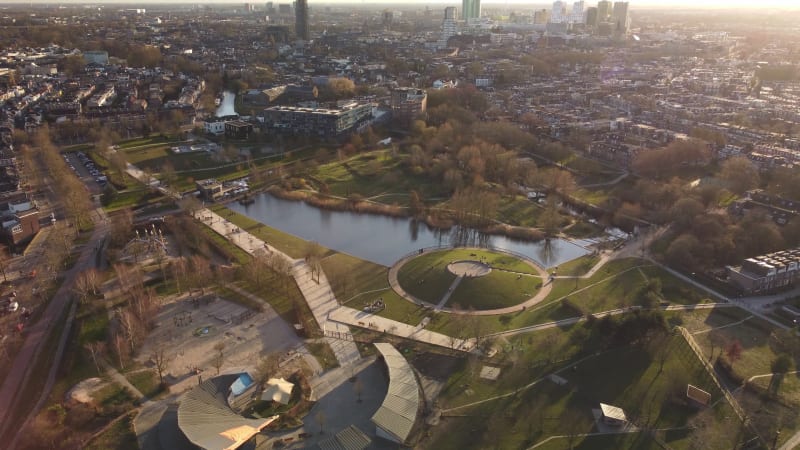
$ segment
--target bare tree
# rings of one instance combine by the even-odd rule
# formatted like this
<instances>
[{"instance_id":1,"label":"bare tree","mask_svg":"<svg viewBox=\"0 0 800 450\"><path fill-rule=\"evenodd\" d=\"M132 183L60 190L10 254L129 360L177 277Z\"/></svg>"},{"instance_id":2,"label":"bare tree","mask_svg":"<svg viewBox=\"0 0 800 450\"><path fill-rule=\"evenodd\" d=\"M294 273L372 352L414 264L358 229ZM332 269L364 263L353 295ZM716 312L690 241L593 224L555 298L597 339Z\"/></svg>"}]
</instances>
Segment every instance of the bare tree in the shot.
<instances>
[{"instance_id":1,"label":"bare tree","mask_svg":"<svg viewBox=\"0 0 800 450\"><path fill-rule=\"evenodd\" d=\"M89 294L97 295L98 272L94 268L90 268L81 272L76 279L75 284L75 289L81 298L81 301L85 301L88 298Z\"/></svg>"},{"instance_id":2,"label":"bare tree","mask_svg":"<svg viewBox=\"0 0 800 450\"><path fill-rule=\"evenodd\" d=\"M118 317L119 319L119 323L122 329L124 337L129 347L130 353L135 353L141 334L143 333L142 324L133 312L126 308L119 311Z\"/></svg>"},{"instance_id":3,"label":"bare tree","mask_svg":"<svg viewBox=\"0 0 800 450\"><path fill-rule=\"evenodd\" d=\"M289 288L292 278L292 263L288 259L281 257L277 256L272 259L272 265L273 269L280 279L282 285L284 289L285 295L289 296Z\"/></svg>"},{"instance_id":4,"label":"bare tree","mask_svg":"<svg viewBox=\"0 0 800 450\"><path fill-rule=\"evenodd\" d=\"M193 288L197 288L201 290L201 294L205 295L205 290L208 286L212 278L212 274L210 262L208 259L200 255L194 255L189 258L189 277L190 283Z\"/></svg>"},{"instance_id":5,"label":"bare tree","mask_svg":"<svg viewBox=\"0 0 800 450\"><path fill-rule=\"evenodd\" d=\"M318 424L320 428L320 434L324 434L324 429L326 422L327 418L325 412L321 410L316 413L315 418L315 419Z\"/></svg>"},{"instance_id":6,"label":"bare tree","mask_svg":"<svg viewBox=\"0 0 800 450\"><path fill-rule=\"evenodd\" d=\"M127 358L129 354L129 350L127 345L127 341L124 335L120 332L116 332L112 334L111 341L118 359L118 362L120 369L124 369Z\"/></svg>"},{"instance_id":7,"label":"bare tree","mask_svg":"<svg viewBox=\"0 0 800 450\"><path fill-rule=\"evenodd\" d=\"M176 290L179 294L182 293L182 286L185 286L187 283L186 279L187 269L187 262L183 257L179 257L172 260L170 266L173 279L176 284Z\"/></svg>"},{"instance_id":8,"label":"bare tree","mask_svg":"<svg viewBox=\"0 0 800 450\"><path fill-rule=\"evenodd\" d=\"M319 275L321 271L321 259L325 252L325 250L322 246L315 242L309 242L304 251L304 258L311 270L312 280L318 283L320 282Z\"/></svg>"},{"instance_id":9,"label":"bare tree","mask_svg":"<svg viewBox=\"0 0 800 450\"><path fill-rule=\"evenodd\" d=\"M163 343L159 343L152 351L150 355L150 359L153 363L159 377L159 382L161 386L165 386L164 377L164 373L166 370L174 355L168 353L166 345Z\"/></svg>"},{"instance_id":10,"label":"bare tree","mask_svg":"<svg viewBox=\"0 0 800 450\"><path fill-rule=\"evenodd\" d=\"M84 349L88 351L95 365L98 374L102 373L101 372L98 359L104 355L106 350L106 344L101 341L94 341L84 345Z\"/></svg>"},{"instance_id":11,"label":"bare tree","mask_svg":"<svg viewBox=\"0 0 800 450\"><path fill-rule=\"evenodd\" d=\"M265 383L276 374L279 367L280 355L274 352L268 354L260 360L256 368L255 374L256 380L261 383Z\"/></svg>"},{"instance_id":12,"label":"bare tree","mask_svg":"<svg viewBox=\"0 0 800 450\"><path fill-rule=\"evenodd\" d=\"M7 248L3 247L4 248L0 248L0 272L2 273L4 282L8 282L6 272L10 264L11 259Z\"/></svg>"},{"instance_id":13,"label":"bare tree","mask_svg":"<svg viewBox=\"0 0 800 450\"><path fill-rule=\"evenodd\" d=\"M214 346L215 354L212 359L211 365L216 369L216 374L219 375L221 368L224 363L224 356L225 358L224 352L225 344L222 342L217 342Z\"/></svg>"},{"instance_id":14,"label":"bare tree","mask_svg":"<svg viewBox=\"0 0 800 450\"><path fill-rule=\"evenodd\" d=\"M253 254L253 256L249 263L242 266L245 278L253 284L256 288L260 289L266 280L265 276L268 272L272 256L268 254L262 249L257 249Z\"/></svg>"},{"instance_id":15,"label":"bare tree","mask_svg":"<svg viewBox=\"0 0 800 450\"><path fill-rule=\"evenodd\" d=\"M199 211L202 207L202 202L192 195L187 195L181 199L178 203L182 210L188 215L193 217L197 211Z\"/></svg>"},{"instance_id":16,"label":"bare tree","mask_svg":"<svg viewBox=\"0 0 800 450\"><path fill-rule=\"evenodd\" d=\"M356 380L353 387L355 392L357 396L357 402L361 404L362 400L361 396L364 388L363 383L360 379L356 379Z\"/></svg>"}]
</instances>

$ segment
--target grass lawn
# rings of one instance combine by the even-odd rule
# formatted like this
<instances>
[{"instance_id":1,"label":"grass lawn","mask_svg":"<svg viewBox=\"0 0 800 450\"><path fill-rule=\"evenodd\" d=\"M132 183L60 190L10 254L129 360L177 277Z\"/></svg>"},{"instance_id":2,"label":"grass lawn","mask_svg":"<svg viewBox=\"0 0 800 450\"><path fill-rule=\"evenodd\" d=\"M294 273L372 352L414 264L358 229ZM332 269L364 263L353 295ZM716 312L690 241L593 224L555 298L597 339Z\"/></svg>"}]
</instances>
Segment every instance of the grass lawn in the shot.
<instances>
[{"instance_id":1,"label":"grass lawn","mask_svg":"<svg viewBox=\"0 0 800 450\"><path fill-rule=\"evenodd\" d=\"M353 303L352 307L356 308L364 302L371 301L384 294L381 292L375 292L374 295L368 294L374 291L380 291L389 288L387 267L354 257L347 254L332 252L321 260L322 268L338 300L343 303Z\"/></svg>"},{"instance_id":2,"label":"grass lawn","mask_svg":"<svg viewBox=\"0 0 800 450\"><path fill-rule=\"evenodd\" d=\"M378 315L414 325L418 324L426 314L426 310L401 297L390 288L388 281L388 268L384 266L356 258L347 254L335 253L325 257L322 261L323 270L330 283L339 302L351 308L359 309L380 297L386 306Z\"/></svg>"},{"instance_id":3,"label":"grass lawn","mask_svg":"<svg viewBox=\"0 0 800 450\"><path fill-rule=\"evenodd\" d=\"M718 308L710 310L700 310L683 313L682 318L685 328L693 334L696 341L707 356L711 356L712 350L712 341L714 345L714 357L725 352L725 348L735 341L739 341L742 347L742 351L740 359L734 363L733 368L738 375L746 379L752 376L770 373L770 366L772 361L777 355L770 344L770 335L774 328L767 322L759 318L751 316L748 312L735 308Z\"/></svg>"},{"instance_id":4,"label":"grass lawn","mask_svg":"<svg viewBox=\"0 0 800 450\"><path fill-rule=\"evenodd\" d=\"M651 437L645 432L638 433L631 433L608 435L601 435L582 437L578 437L570 439L569 437L556 438L536 447L536 450L610 450L626 449L647 450L660 450L663 448Z\"/></svg>"},{"instance_id":5,"label":"grass lawn","mask_svg":"<svg viewBox=\"0 0 800 450\"><path fill-rule=\"evenodd\" d=\"M138 138L123 141L118 144L119 148L123 150L141 146L156 144L163 144L167 142L167 139L160 135L158 136Z\"/></svg>"},{"instance_id":6,"label":"grass lawn","mask_svg":"<svg viewBox=\"0 0 800 450\"><path fill-rule=\"evenodd\" d=\"M302 258L309 246L309 242L292 235L270 227L246 216L235 212L225 207L224 205L219 204L208 208L248 232L272 246L294 258Z\"/></svg>"},{"instance_id":7,"label":"grass lawn","mask_svg":"<svg viewBox=\"0 0 800 450\"><path fill-rule=\"evenodd\" d=\"M118 191L113 197L110 203L104 207L107 212L110 212L129 207L135 206L145 202L149 194L149 189L141 187L140 188L130 189L122 191Z\"/></svg>"},{"instance_id":8,"label":"grass lawn","mask_svg":"<svg viewBox=\"0 0 800 450\"><path fill-rule=\"evenodd\" d=\"M429 252L416 257L405 263L398 273L398 281L405 290L416 297L433 304L438 303L456 278L446 267L450 262L461 260L483 260L494 268L530 274L538 273L532 266L514 256L504 253L478 249L466 248ZM462 304L465 308L470 305L479 309L489 309L480 305L499 304L509 305L519 303L515 285L524 284L523 288L530 292L535 291L535 285L541 283L540 278L525 277L521 280L516 280L517 274L493 270L483 283L478 279L464 279L451 298L451 305L455 296L461 301L470 300ZM478 299L465 297L469 289L481 289L481 294ZM488 295L495 295L494 288L498 288L499 303L492 300L482 298ZM496 283L505 283L510 280L516 281L509 286L501 286ZM515 293L508 297L509 292Z\"/></svg>"},{"instance_id":9,"label":"grass lawn","mask_svg":"<svg viewBox=\"0 0 800 450\"><path fill-rule=\"evenodd\" d=\"M544 211L542 207L523 196L510 197L506 196L501 199L498 209L497 219L505 223L513 225L533 227L537 226L539 218Z\"/></svg>"},{"instance_id":10,"label":"grass lawn","mask_svg":"<svg viewBox=\"0 0 800 450\"><path fill-rule=\"evenodd\" d=\"M459 304L462 309L469 309L484 310L502 308L517 305L534 296L543 282L538 277L522 276L513 273L494 270L485 276L476 278L464 278L452 294L448 301L447 306L452 307Z\"/></svg>"},{"instance_id":11,"label":"grass lawn","mask_svg":"<svg viewBox=\"0 0 800 450\"><path fill-rule=\"evenodd\" d=\"M246 252L223 236L207 226L198 227L204 235L216 246L224 250L225 253L229 254L240 264L245 264L250 260L251 256Z\"/></svg>"},{"instance_id":12,"label":"grass lawn","mask_svg":"<svg viewBox=\"0 0 800 450\"><path fill-rule=\"evenodd\" d=\"M580 276L584 275L600 261L600 255L594 254L588 254L562 264L558 266L558 276Z\"/></svg>"},{"instance_id":13,"label":"grass lawn","mask_svg":"<svg viewBox=\"0 0 800 450\"><path fill-rule=\"evenodd\" d=\"M574 191L571 195L578 199L589 204L595 205L599 205L603 203L608 200L610 194L608 190L603 188L595 188L589 189L581 188Z\"/></svg>"},{"instance_id":14,"label":"grass lawn","mask_svg":"<svg viewBox=\"0 0 800 450\"><path fill-rule=\"evenodd\" d=\"M126 373L125 375L129 382L137 388L145 397L150 398L157 396L162 390L159 384L159 380L156 372L152 370L147 369Z\"/></svg>"},{"instance_id":15,"label":"grass lawn","mask_svg":"<svg viewBox=\"0 0 800 450\"><path fill-rule=\"evenodd\" d=\"M603 233L603 228L597 225L584 221L577 221L572 225L563 230L564 233L571 237L580 239L585 238L601 236Z\"/></svg>"},{"instance_id":16,"label":"grass lawn","mask_svg":"<svg viewBox=\"0 0 800 450\"><path fill-rule=\"evenodd\" d=\"M169 146L158 143L160 144L147 145L131 149L127 149L124 151L126 160L130 163L138 166L140 163L159 158L163 159L170 155Z\"/></svg>"},{"instance_id":17,"label":"grass lawn","mask_svg":"<svg viewBox=\"0 0 800 450\"><path fill-rule=\"evenodd\" d=\"M379 150L360 154L342 161L320 165L314 173L314 178L326 184L331 194L344 197L357 193L365 197L370 197L401 193L406 195L376 199L390 204L395 203L404 206L408 203L407 195L412 189L420 193L423 199L445 196L446 192L440 184L427 177L415 175L406 171L403 165L403 160L399 157L393 157L389 150Z\"/></svg>"},{"instance_id":18,"label":"grass lawn","mask_svg":"<svg viewBox=\"0 0 800 450\"><path fill-rule=\"evenodd\" d=\"M136 450L139 448L136 435L133 428L133 422L134 414L128 414L115 423L96 438L87 444L86 450L104 450L108 449L125 450Z\"/></svg>"},{"instance_id":19,"label":"grass lawn","mask_svg":"<svg viewBox=\"0 0 800 450\"><path fill-rule=\"evenodd\" d=\"M781 400L785 401L796 410L800 409L800 374L786 374L780 382L778 390ZM771 380L771 375L753 380L752 383L759 387L764 391L768 390Z\"/></svg>"},{"instance_id":20,"label":"grass lawn","mask_svg":"<svg viewBox=\"0 0 800 450\"><path fill-rule=\"evenodd\" d=\"M134 395L127 389L117 383L112 382L99 389L92 394L92 399L99 405L103 407L110 407L120 405L132 404L135 399Z\"/></svg>"},{"instance_id":21,"label":"grass lawn","mask_svg":"<svg viewBox=\"0 0 800 450\"><path fill-rule=\"evenodd\" d=\"M309 351L317 360L323 368L323 370L326 370L338 367L338 362L332 348L325 342L322 341L318 342L310 342L305 345Z\"/></svg>"},{"instance_id":22,"label":"grass lawn","mask_svg":"<svg viewBox=\"0 0 800 450\"><path fill-rule=\"evenodd\" d=\"M447 270L447 265L455 259L449 251L443 251L424 254L405 263L397 273L398 282L404 290L415 297L432 304L437 305L457 277Z\"/></svg>"},{"instance_id":23,"label":"grass lawn","mask_svg":"<svg viewBox=\"0 0 800 450\"><path fill-rule=\"evenodd\" d=\"M589 279L558 279L554 281L552 290L542 303L524 311L502 316L484 316L478 317L487 333L497 332L574 317L581 315L572 308L564 306L562 300L569 298L573 304L577 304L586 312L599 312L626 306L642 304L643 300L639 289L649 279L646 270L639 271L639 266L647 263L637 258L630 258L622 260L614 260L609 262ZM459 332L459 323L444 315L441 319L432 321L429 329L447 334ZM687 298L670 296L665 299L675 303L687 303ZM666 297L669 290L666 283L662 285L662 293ZM659 273L660 269L654 269L654 273ZM704 299L700 302L708 302Z\"/></svg>"},{"instance_id":24,"label":"grass lawn","mask_svg":"<svg viewBox=\"0 0 800 450\"><path fill-rule=\"evenodd\" d=\"M577 363L575 348L586 348L585 354L592 351L594 337L580 325L564 331L559 330L518 338L508 344L513 348L505 360L516 362L503 368L499 380L492 382L478 379L477 374L482 363L466 361L449 379L439 399L445 411L442 425L424 448L448 449L467 448L527 448L554 435L564 435L572 437L551 441L539 448L557 449L576 448L597 449L636 448L658 448L644 435L593 437L576 437L578 433L597 432L591 412L601 402L619 406L638 423L660 428L684 427L698 412L682 403L687 381L712 393L712 402L722 395L684 340L676 335L668 338L664 345L666 357L662 371L657 349L630 345L605 351ZM567 359L559 367L573 367L559 374L568 382L563 387L545 379L516 394L453 411L460 417L448 417L447 408L487 399L525 386L559 366L534 364L533 358L542 358L542 351ZM688 438L684 432L660 436L681 449ZM731 413L726 403L722 402L712 411L713 422Z\"/></svg>"},{"instance_id":25,"label":"grass lawn","mask_svg":"<svg viewBox=\"0 0 800 450\"><path fill-rule=\"evenodd\" d=\"M718 302L721 300L704 291L700 290L678 278L657 266L648 266L640 268L648 279L658 278L661 282L663 298L673 303L684 304Z\"/></svg>"}]
</instances>

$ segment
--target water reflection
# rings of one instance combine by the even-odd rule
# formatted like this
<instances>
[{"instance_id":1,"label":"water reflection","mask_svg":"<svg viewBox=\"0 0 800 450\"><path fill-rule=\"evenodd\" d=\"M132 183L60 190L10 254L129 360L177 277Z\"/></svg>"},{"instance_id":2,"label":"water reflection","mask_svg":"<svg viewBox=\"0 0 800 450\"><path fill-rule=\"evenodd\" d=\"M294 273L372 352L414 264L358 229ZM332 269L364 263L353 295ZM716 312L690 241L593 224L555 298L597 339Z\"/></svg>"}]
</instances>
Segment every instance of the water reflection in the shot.
<instances>
[{"instance_id":1,"label":"water reflection","mask_svg":"<svg viewBox=\"0 0 800 450\"><path fill-rule=\"evenodd\" d=\"M449 245L458 246L494 247L522 254L536 261L545 267L553 267L588 253L585 248L568 241L557 239L535 242L519 241L501 236L488 235L469 228L455 227L448 230L437 229L409 218L400 218L340 211L321 210L303 203L280 199L267 194L260 194L253 197L254 203L247 205L232 203L228 205L231 209L270 226L310 241L315 241L326 247L386 266L392 265L400 257L423 248Z\"/></svg>"},{"instance_id":2,"label":"water reflection","mask_svg":"<svg viewBox=\"0 0 800 450\"><path fill-rule=\"evenodd\" d=\"M418 238L419 234L419 230L420 224L418 220L416 219L410 219L409 222L410 237L412 242L416 242Z\"/></svg>"},{"instance_id":3,"label":"water reflection","mask_svg":"<svg viewBox=\"0 0 800 450\"><path fill-rule=\"evenodd\" d=\"M215 113L216 117L221 117L228 116L236 114L235 109L235 93L228 91L223 92L223 97L218 108Z\"/></svg>"}]
</instances>

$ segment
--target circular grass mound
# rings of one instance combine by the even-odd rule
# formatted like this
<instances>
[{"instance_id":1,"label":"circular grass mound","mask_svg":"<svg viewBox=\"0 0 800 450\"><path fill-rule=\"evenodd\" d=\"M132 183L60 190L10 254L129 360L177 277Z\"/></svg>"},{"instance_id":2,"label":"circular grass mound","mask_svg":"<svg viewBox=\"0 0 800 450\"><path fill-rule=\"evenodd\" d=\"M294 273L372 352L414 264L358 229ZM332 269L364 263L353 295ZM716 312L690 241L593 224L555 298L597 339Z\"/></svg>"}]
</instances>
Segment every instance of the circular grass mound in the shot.
<instances>
[{"instance_id":1,"label":"circular grass mound","mask_svg":"<svg viewBox=\"0 0 800 450\"><path fill-rule=\"evenodd\" d=\"M510 307L521 304L534 296L542 284L538 270L531 263L513 255L499 251L469 248L456 248L426 252L406 261L399 269L397 275L398 283L409 294L427 303L443 307L467 310L489 310ZM455 272L448 268L458 264L474 267L473 276L468 273ZM456 274L463 275L460 279ZM476 270L482 267L486 270Z\"/></svg>"}]
</instances>

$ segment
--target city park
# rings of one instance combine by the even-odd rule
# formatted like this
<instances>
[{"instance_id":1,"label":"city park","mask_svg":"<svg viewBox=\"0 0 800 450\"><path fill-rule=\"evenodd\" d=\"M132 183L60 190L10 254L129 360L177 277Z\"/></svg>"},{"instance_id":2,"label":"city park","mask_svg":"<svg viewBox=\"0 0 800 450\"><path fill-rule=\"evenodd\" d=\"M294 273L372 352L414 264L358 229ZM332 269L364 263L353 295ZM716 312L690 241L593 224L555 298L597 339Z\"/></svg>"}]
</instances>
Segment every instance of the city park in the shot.
<instances>
[{"instance_id":1,"label":"city park","mask_svg":"<svg viewBox=\"0 0 800 450\"><path fill-rule=\"evenodd\" d=\"M778 355L782 330L752 308L743 308L642 256L643 243L632 241L616 247L607 241L573 259L547 267L518 252L475 246L421 247L388 263L378 263L299 237L243 214L234 203L209 205L208 209L228 225L221 230L208 222L210 243L230 254L250 253L256 247L269 247L307 265L330 285L337 307L320 325L323 331L336 320L344 327L347 340L368 341L392 341L421 373L439 382L426 411L432 425L419 439L424 448L496 448L661 448L659 441L676 448L708 448L710 442L726 445L781 436L779 443L796 432L800 385L792 374L784 377L779 389L770 394L771 361ZM635 428L595 436L599 426L592 412L601 403L623 407ZM163 236L151 233L131 240L128 253L135 261L147 246L159 246ZM686 395L689 384L710 395L708 405L697 405ZM449 358L447 364L425 362L431 353ZM717 368L727 367L724 380L708 368L708 360ZM494 379L481 378L484 367L493 367ZM269 288L256 293L267 302L272 300ZM225 297L237 298L226 288Z\"/></svg>"}]
</instances>

